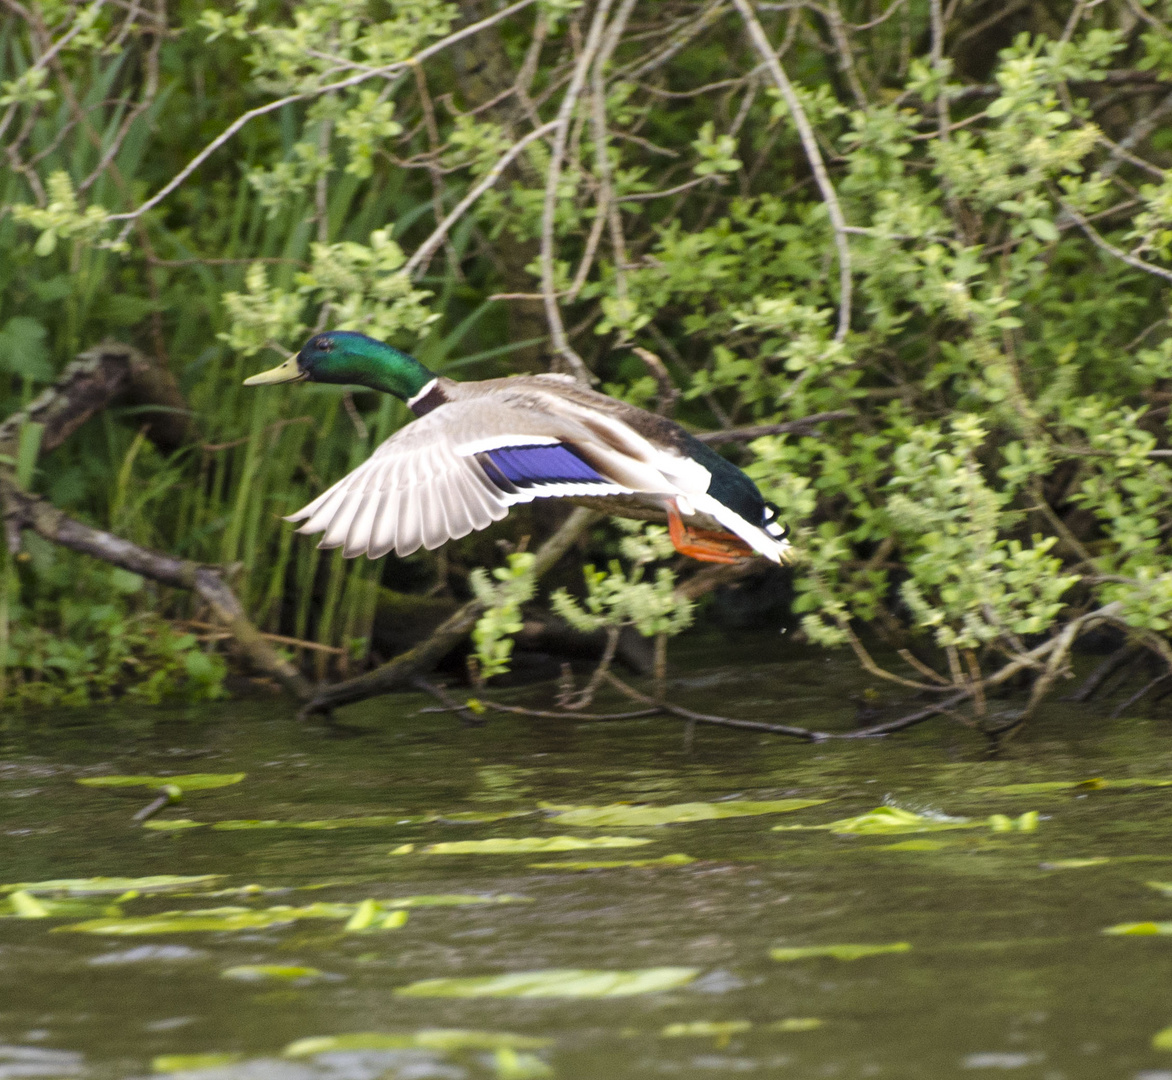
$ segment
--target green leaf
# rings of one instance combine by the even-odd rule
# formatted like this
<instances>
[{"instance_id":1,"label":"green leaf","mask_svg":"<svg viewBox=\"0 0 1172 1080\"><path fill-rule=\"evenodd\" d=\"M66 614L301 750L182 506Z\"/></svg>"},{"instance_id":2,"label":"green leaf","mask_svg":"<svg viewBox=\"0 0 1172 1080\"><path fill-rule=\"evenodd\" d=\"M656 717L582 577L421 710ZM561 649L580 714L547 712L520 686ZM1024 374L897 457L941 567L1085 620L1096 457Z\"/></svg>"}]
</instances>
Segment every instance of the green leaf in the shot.
<instances>
[{"instance_id":1,"label":"green leaf","mask_svg":"<svg viewBox=\"0 0 1172 1080\"><path fill-rule=\"evenodd\" d=\"M858 816L839 820L821 825L774 826L772 831L805 830L826 830L840 834L883 835L979 827L984 823L971 822L963 818L952 818L941 815L921 815L894 806L880 806L874 810Z\"/></svg>"},{"instance_id":2,"label":"green leaf","mask_svg":"<svg viewBox=\"0 0 1172 1080\"><path fill-rule=\"evenodd\" d=\"M753 1026L752 1022L747 1020L731 1020L727 1021L698 1021L674 1023L661 1028L660 1036L666 1038L695 1037L711 1037L722 1039L751 1030Z\"/></svg>"},{"instance_id":3,"label":"green leaf","mask_svg":"<svg viewBox=\"0 0 1172 1080\"><path fill-rule=\"evenodd\" d=\"M443 1052L474 1051L492 1051L500 1049L531 1050L544 1048L552 1044L552 1039L519 1035L510 1033L462 1029L424 1029L419 1031L401 1034L381 1033L357 1033L302 1038L288 1045L283 1052L286 1057L304 1057L326 1052L345 1051L410 1049L429 1049Z\"/></svg>"},{"instance_id":4,"label":"green leaf","mask_svg":"<svg viewBox=\"0 0 1172 1080\"><path fill-rule=\"evenodd\" d=\"M654 842L650 839L640 838L607 836L594 838L582 838L566 836L557 836L548 838L529 837L521 838L492 838L475 841L454 841L429 844L418 850L426 854L520 854L540 852L553 852L597 848L618 848L639 846Z\"/></svg>"},{"instance_id":5,"label":"green leaf","mask_svg":"<svg viewBox=\"0 0 1172 1080\"><path fill-rule=\"evenodd\" d=\"M79 779L78 783L85 786L104 788L145 787L156 789L174 785L186 791L204 790L218 788L239 783L246 777L247 773L234 773L230 774L190 774L164 777L148 776L104 776Z\"/></svg>"},{"instance_id":6,"label":"green leaf","mask_svg":"<svg viewBox=\"0 0 1172 1080\"><path fill-rule=\"evenodd\" d=\"M16 890L8 897L13 910L17 917L27 919L49 917L50 911L36 897L23 890Z\"/></svg>"},{"instance_id":7,"label":"green leaf","mask_svg":"<svg viewBox=\"0 0 1172 1080\"><path fill-rule=\"evenodd\" d=\"M1143 936L1168 935L1172 934L1172 922L1162 922L1147 921L1141 922L1116 924L1105 929L1102 933L1118 936Z\"/></svg>"},{"instance_id":8,"label":"green leaf","mask_svg":"<svg viewBox=\"0 0 1172 1080\"><path fill-rule=\"evenodd\" d=\"M154 831L168 832L181 831L188 829L203 827L206 823L184 818L168 820L164 819L151 819L143 822L142 828Z\"/></svg>"},{"instance_id":9,"label":"green leaf","mask_svg":"<svg viewBox=\"0 0 1172 1080\"><path fill-rule=\"evenodd\" d=\"M842 961L850 961L881 954L909 952L912 946L906 942L884 944L848 944L802 947L784 947L771 949L769 954L772 959L778 961L789 961L827 957Z\"/></svg>"},{"instance_id":10,"label":"green leaf","mask_svg":"<svg viewBox=\"0 0 1172 1080\"><path fill-rule=\"evenodd\" d=\"M395 907L385 907L379 902L367 900L360 904L340 903L317 903L300 907L280 905L262 909L253 909L236 906L168 912L134 918L107 918L95 919L56 928L61 931L127 936L196 932L251 930L281 925L305 919L328 919L352 921L360 913L371 913L371 920L397 911Z\"/></svg>"},{"instance_id":11,"label":"green leaf","mask_svg":"<svg viewBox=\"0 0 1172 1080\"><path fill-rule=\"evenodd\" d=\"M257 982L269 980L286 981L315 978L323 974L319 969L312 967L272 965L238 965L223 970L219 975L223 978L248 982Z\"/></svg>"},{"instance_id":12,"label":"green leaf","mask_svg":"<svg viewBox=\"0 0 1172 1080\"><path fill-rule=\"evenodd\" d=\"M621 997L674 989L690 983L699 973L699 969L686 967L662 967L622 971L565 969L555 969L491 976L459 978L440 978L421 981L394 990L396 996L422 997L493 998L598 998Z\"/></svg>"},{"instance_id":13,"label":"green leaf","mask_svg":"<svg viewBox=\"0 0 1172 1080\"><path fill-rule=\"evenodd\" d=\"M1073 858L1041 863L1040 868L1046 870L1079 869L1105 865L1113 861L1110 857L1088 857L1086 858ZM1150 886L1156 884L1149 882Z\"/></svg>"},{"instance_id":14,"label":"green leaf","mask_svg":"<svg viewBox=\"0 0 1172 1080\"><path fill-rule=\"evenodd\" d=\"M678 853L664 856L659 858L619 860L540 862L528 864L531 868L567 871L586 871L604 869L671 867L688 865L697 861L693 857Z\"/></svg>"},{"instance_id":15,"label":"green leaf","mask_svg":"<svg viewBox=\"0 0 1172 1080\"><path fill-rule=\"evenodd\" d=\"M75 896L98 895L118 895L130 891L145 893L169 892L209 886L224 878L223 874L207 874L186 876L168 875L157 875L137 878L121 877L101 877L70 879L54 879L36 882L0 885L0 893L18 890L39 894L64 893Z\"/></svg>"},{"instance_id":16,"label":"green leaf","mask_svg":"<svg viewBox=\"0 0 1172 1080\"><path fill-rule=\"evenodd\" d=\"M1160 778L1134 778L1104 779L1097 776L1082 780L1074 780L1011 784L1007 785L978 787L970 789L974 793L992 793L1006 795L1031 795L1075 791L1083 791L1107 789L1125 790L1139 788L1159 788L1172 786L1172 779Z\"/></svg>"},{"instance_id":17,"label":"green leaf","mask_svg":"<svg viewBox=\"0 0 1172 1080\"><path fill-rule=\"evenodd\" d=\"M233 1065L243 1060L244 1055L240 1053L226 1052L219 1053L211 1052L207 1053L159 1055L152 1059L152 1070L158 1073L184 1072L189 1070L210 1069Z\"/></svg>"},{"instance_id":18,"label":"green leaf","mask_svg":"<svg viewBox=\"0 0 1172 1080\"><path fill-rule=\"evenodd\" d=\"M828 799L787 799L771 801L734 801L710 803L698 802L659 806L617 804L599 807L588 806L565 808L543 805L544 809L559 810L553 820L558 825L597 827L644 827L790 812L826 803Z\"/></svg>"},{"instance_id":19,"label":"green leaf","mask_svg":"<svg viewBox=\"0 0 1172 1080\"><path fill-rule=\"evenodd\" d=\"M1059 233L1053 221L1047 218L1030 218L1027 223L1032 232L1041 240L1049 243L1056 242L1059 238Z\"/></svg>"},{"instance_id":20,"label":"green leaf","mask_svg":"<svg viewBox=\"0 0 1172 1080\"><path fill-rule=\"evenodd\" d=\"M0 368L37 382L51 382L55 373L49 361L49 351L47 343L47 331L44 325L35 319L25 316L13 316L0 329Z\"/></svg>"}]
</instances>

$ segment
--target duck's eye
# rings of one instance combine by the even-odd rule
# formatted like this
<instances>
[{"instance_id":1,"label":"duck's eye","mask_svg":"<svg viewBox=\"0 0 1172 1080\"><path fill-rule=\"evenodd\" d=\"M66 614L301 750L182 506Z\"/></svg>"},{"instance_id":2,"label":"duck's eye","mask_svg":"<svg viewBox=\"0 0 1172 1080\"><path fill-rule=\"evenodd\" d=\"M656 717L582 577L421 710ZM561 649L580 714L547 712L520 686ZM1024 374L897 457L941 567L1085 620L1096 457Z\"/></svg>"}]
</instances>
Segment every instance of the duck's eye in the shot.
<instances>
[{"instance_id":1,"label":"duck's eye","mask_svg":"<svg viewBox=\"0 0 1172 1080\"><path fill-rule=\"evenodd\" d=\"M334 344L332 340L323 337L318 339L315 343L315 348L320 351L325 352L332 351Z\"/></svg>"}]
</instances>

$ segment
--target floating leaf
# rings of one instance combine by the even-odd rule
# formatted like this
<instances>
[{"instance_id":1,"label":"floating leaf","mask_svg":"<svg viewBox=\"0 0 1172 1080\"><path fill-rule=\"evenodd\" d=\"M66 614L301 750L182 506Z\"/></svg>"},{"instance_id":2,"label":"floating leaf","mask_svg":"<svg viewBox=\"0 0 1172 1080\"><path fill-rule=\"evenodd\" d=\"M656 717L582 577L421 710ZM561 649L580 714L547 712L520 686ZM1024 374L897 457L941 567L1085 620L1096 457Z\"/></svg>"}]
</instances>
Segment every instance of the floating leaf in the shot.
<instances>
[{"instance_id":1,"label":"floating leaf","mask_svg":"<svg viewBox=\"0 0 1172 1080\"><path fill-rule=\"evenodd\" d=\"M185 818L183 819L151 819L142 823L142 828L155 831L168 832L203 827L204 823Z\"/></svg>"},{"instance_id":2,"label":"floating leaf","mask_svg":"<svg viewBox=\"0 0 1172 1080\"><path fill-rule=\"evenodd\" d=\"M912 946L906 942L883 944L845 944L821 946L775 948L770 950L770 957L777 961L790 961L822 957L827 957L843 961L855 960L875 955L908 952Z\"/></svg>"},{"instance_id":3,"label":"floating leaf","mask_svg":"<svg viewBox=\"0 0 1172 1080\"><path fill-rule=\"evenodd\" d=\"M1172 1027L1168 1027L1158 1032L1153 1036L1151 1044L1154 1049L1163 1050L1172 1050Z\"/></svg>"},{"instance_id":4,"label":"floating leaf","mask_svg":"<svg viewBox=\"0 0 1172 1080\"><path fill-rule=\"evenodd\" d=\"M50 913L44 904L31 894L23 890L18 889L9 895L9 901L15 915L20 918L28 919L49 917Z\"/></svg>"},{"instance_id":5,"label":"floating leaf","mask_svg":"<svg viewBox=\"0 0 1172 1080\"><path fill-rule=\"evenodd\" d=\"M159 1073L168 1073L192 1070L217 1068L236 1064L244 1058L242 1053L221 1053L177 1054L156 1056L152 1061L152 1069Z\"/></svg>"},{"instance_id":6,"label":"floating leaf","mask_svg":"<svg viewBox=\"0 0 1172 1080\"><path fill-rule=\"evenodd\" d=\"M379 1033L358 1033L302 1038L288 1045L283 1052L286 1057L304 1057L326 1052L345 1051L412 1049L427 1049L445 1052L470 1051L492 1051L502 1049L531 1050L550 1046L553 1040L509 1033L459 1029L425 1029L416 1032L399 1034Z\"/></svg>"},{"instance_id":7,"label":"floating leaf","mask_svg":"<svg viewBox=\"0 0 1172 1080\"><path fill-rule=\"evenodd\" d=\"M491 976L458 978L442 978L420 981L395 990L394 995L416 997L501 998L603 998L627 996L673 989L690 983L699 973L699 969L687 967L662 967L622 971L606 970L556 969Z\"/></svg>"},{"instance_id":8,"label":"floating leaf","mask_svg":"<svg viewBox=\"0 0 1172 1080\"><path fill-rule=\"evenodd\" d=\"M699 1021L675 1023L667 1025L660 1032L661 1037L669 1038L688 1037L713 1037L726 1040L729 1036L750 1030L753 1026L752 1022L747 1020L732 1020L730 1021Z\"/></svg>"},{"instance_id":9,"label":"floating leaf","mask_svg":"<svg viewBox=\"0 0 1172 1080\"><path fill-rule=\"evenodd\" d=\"M564 808L546 805L542 808L559 811L553 819L557 825L634 828L790 812L826 803L828 799L788 799L769 801L696 802L662 806L616 804L598 807L585 806Z\"/></svg>"},{"instance_id":10,"label":"floating leaf","mask_svg":"<svg viewBox=\"0 0 1172 1080\"><path fill-rule=\"evenodd\" d=\"M622 860L542 862L529 864L530 868L569 871L586 871L602 869L664 867L683 866L693 863L697 860L685 854L672 854L658 858Z\"/></svg>"},{"instance_id":11,"label":"floating leaf","mask_svg":"<svg viewBox=\"0 0 1172 1080\"><path fill-rule=\"evenodd\" d=\"M967 819L950 817L943 815L923 815L892 806L882 806L861 815L820 825L781 825L773 827L773 831L808 830L826 830L841 834L892 834L980 827L981 823L971 822Z\"/></svg>"},{"instance_id":12,"label":"floating leaf","mask_svg":"<svg viewBox=\"0 0 1172 1080\"><path fill-rule=\"evenodd\" d=\"M793 1033L815 1030L824 1026L824 1021L817 1018L789 1018L772 1022L767 1025L767 1030L776 1032Z\"/></svg>"},{"instance_id":13,"label":"floating leaf","mask_svg":"<svg viewBox=\"0 0 1172 1080\"><path fill-rule=\"evenodd\" d=\"M493 838L482 840L441 842L427 845L418 850L427 854L519 854L541 852L553 852L595 848L617 848L639 846L654 842L646 838L614 837L581 838L566 836L557 836L548 838L529 837L521 838Z\"/></svg>"},{"instance_id":14,"label":"floating leaf","mask_svg":"<svg viewBox=\"0 0 1172 1080\"><path fill-rule=\"evenodd\" d=\"M372 921L397 910L374 901L365 901L361 904L318 903L300 907L280 905L262 909L252 909L241 907L226 907L167 912L134 918L110 918L94 919L57 928L64 931L130 936L135 935L244 930L270 927L305 919L334 919L351 921L362 910L373 912Z\"/></svg>"},{"instance_id":15,"label":"floating leaf","mask_svg":"<svg viewBox=\"0 0 1172 1080\"><path fill-rule=\"evenodd\" d=\"M386 916L380 924L380 929L395 929L400 928L408 923L409 915L407 911L401 909L392 912Z\"/></svg>"},{"instance_id":16,"label":"floating leaf","mask_svg":"<svg viewBox=\"0 0 1172 1080\"><path fill-rule=\"evenodd\" d=\"M1125 923L1114 925L1105 929L1103 933L1112 935L1135 936L1164 935L1172 934L1172 922L1148 922Z\"/></svg>"},{"instance_id":17,"label":"floating leaf","mask_svg":"<svg viewBox=\"0 0 1172 1080\"><path fill-rule=\"evenodd\" d=\"M290 981L320 977L323 973L318 968L301 966L265 965L238 965L223 970L220 974L222 978L250 982L257 982L269 980Z\"/></svg>"},{"instance_id":18,"label":"floating leaf","mask_svg":"<svg viewBox=\"0 0 1172 1080\"><path fill-rule=\"evenodd\" d=\"M213 789L239 783L247 776L244 772L230 774L189 774L165 777L145 776L108 776L84 778L77 780L79 784L91 787L119 788L124 787L145 787L156 789L172 785L186 791Z\"/></svg>"},{"instance_id":19,"label":"floating leaf","mask_svg":"<svg viewBox=\"0 0 1172 1080\"><path fill-rule=\"evenodd\" d=\"M1040 869L1047 870L1078 869L1105 865L1113 861L1110 857L1088 857L1086 858L1073 858L1040 863Z\"/></svg>"},{"instance_id":20,"label":"floating leaf","mask_svg":"<svg viewBox=\"0 0 1172 1080\"><path fill-rule=\"evenodd\" d=\"M187 888L213 884L225 876L220 874L208 874L191 876L159 875L138 878L116 877L102 877L67 879L55 879L37 882L0 885L0 893L18 890L37 894L64 893L75 896L100 895L119 895L131 890L146 894L181 890Z\"/></svg>"},{"instance_id":21,"label":"floating leaf","mask_svg":"<svg viewBox=\"0 0 1172 1080\"><path fill-rule=\"evenodd\" d=\"M925 839L915 839L882 846L878 850L897 851L928 852L940 851L950 845L948 841Z\"/></svg>"},{"instance_id":22,"label":"floating leaf","mask_svg":"<svg viewBox=\"0 0 1172 1080\"><path fill-rule=\"evenodd\" d=\"M373 899L367 899L360 903L344 927L344 931L358 931L370 928L380 914L380 910Z\"/></svg>"},{"instance_id":23,"label":"floating leaf","mask_svg":"<svg viewBox=\"0 0 1172 1080\"><path fill-rule=\"evenodd\" d=\"M1008 795L1031 795L1078 791L1086 791L1108 789L1124 790L1142 788L1159 788L1172 786L1172 779L1160 778L1131 778L1109 779L1095 777L1082 780L1054 781L979 787L971 789L974 793L992 793Z\"/></svg>"},{"instance_id":24,"label":"floating leaf","mask_svg":"<svg viewBox=\"0 0 1172 1080\"><path fill-rule=\"evenodd\" d=\"M541 1078L552 1077L554 1073L550 1066L534 1055L527 1053L519 1053L511 1048L498 1048L493 1054L493 1067L499 1080L541 1080Z\"/></svg>"},{"instance_id":25,"label":"floating leaf","mask_svg":"<svg viewBox=\"0 0 1172 1080\"><path fill-rule=\"evenodd\" d=\"M291 829L325 831L367 828L382 828L431 823L452 824L486 823L511 818L529 816L535 811L494 812L477 812L430 813L425 815L374 815L307 820L301 821L282 819L231 819L212 822L203 822L187 819L168 821L151 820L143 824L145 828L163 831L186 828L208 827L220 831L237 831ZM177 782L184 778L170 778Z\"/></svg>"},{"instance_id":26,"label":"floating leaf","mask_svg":"<svg viewBox=\"0 0 1172 1080\"><path fill-rule=\"evenodd\" d=\"M1021 814L1019 818L1014 819L1002 814L995 814L988 817L987 823L993 832L1029 831L1036 831L1040 818L1037 811L1032 811Z\"/></svg>"}]
</instances>

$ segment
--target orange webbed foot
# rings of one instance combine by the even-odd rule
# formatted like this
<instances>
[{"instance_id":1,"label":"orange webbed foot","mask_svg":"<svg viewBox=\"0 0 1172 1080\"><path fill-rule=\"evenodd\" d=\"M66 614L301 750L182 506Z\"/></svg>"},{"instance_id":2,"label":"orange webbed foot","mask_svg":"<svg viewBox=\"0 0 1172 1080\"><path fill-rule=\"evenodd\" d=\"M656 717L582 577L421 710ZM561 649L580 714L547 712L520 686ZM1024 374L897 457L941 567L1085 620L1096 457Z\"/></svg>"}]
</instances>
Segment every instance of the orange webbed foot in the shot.
<instances>
[{"instance_id":1,"label":"orange webbed foot","mask_svg":"<svg viewBox=\"0 0 1172 1080\"><path fill-rule=\"evenodd\" d=\"M674 546L680 553L700 561L728 564L732 564L754 555L754 550L732 533L687 528L673 500L667 503L669 534Z\"/></svg>"}]
</instances>

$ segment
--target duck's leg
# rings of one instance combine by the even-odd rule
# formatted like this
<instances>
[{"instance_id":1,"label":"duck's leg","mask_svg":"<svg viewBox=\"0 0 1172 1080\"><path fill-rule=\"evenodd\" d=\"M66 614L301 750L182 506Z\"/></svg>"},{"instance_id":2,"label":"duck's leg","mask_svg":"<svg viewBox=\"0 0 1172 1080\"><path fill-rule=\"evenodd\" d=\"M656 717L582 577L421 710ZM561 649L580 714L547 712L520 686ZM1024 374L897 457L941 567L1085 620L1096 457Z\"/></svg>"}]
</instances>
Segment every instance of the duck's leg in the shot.
<instances>
[{"instance_id":1,"label":"duck's leg","mask_svg":"<svg viewBox=\"0 0 1172 1080\"><path fill-rule=\"evenodd\" d=\"M690 529L686 526L673 499L666 503L670 537L676 549L683 554L700 561L730 564L753 555L753 549L732 533Z\"/></svg>"}]
</instances>

